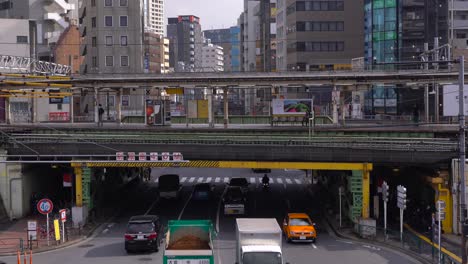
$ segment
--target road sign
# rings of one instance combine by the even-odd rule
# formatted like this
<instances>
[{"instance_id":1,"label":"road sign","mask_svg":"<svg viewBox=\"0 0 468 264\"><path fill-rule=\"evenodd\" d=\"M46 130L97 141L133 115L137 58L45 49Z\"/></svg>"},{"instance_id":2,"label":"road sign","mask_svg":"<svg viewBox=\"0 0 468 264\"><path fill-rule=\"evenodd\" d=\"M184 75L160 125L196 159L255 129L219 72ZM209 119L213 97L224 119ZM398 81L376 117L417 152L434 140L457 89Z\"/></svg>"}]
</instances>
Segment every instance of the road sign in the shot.
<instances>
[{"instance_id":1,"label":"road sign","mask_svg":"<svg viewBox=\"0 0 468 264\"><path fill-rule=\"evenodd\" d=\"M28 221L27 226L27 231L28 235L27 239L30 240L37 240L37 221Z\"/></svg>"},{"instance_id":2,"label":"road sign","mask_svg":"<svg viewBox=\"0 0 468 264\"><path fill-rule=\"evenodd\" d=\"M128 152L128 160L131 161L135 161L135 155L136 157L135 152Z\"/></svg>"},{"instance_id":3,"label":"road sign","mask_svg":"<svg viewBox=\"0 0 468 264\"><path fill-rule=\"evenodd\" d=\"M62 209L58 212L60 213L60 218L62 222L65 222L66 220L66 211L68 210L64 209Z\"/></svg>"},{"instance_id":4,"label":"road sign","mask_svg":"<svg viewBox=\"0 0 468 264\"><path fill-rule=\"evenodd\" d=\"M173 155L173 161L182 161L183 159L183 157L181 153L179 152L174 152Z\"/></svg>"},{"instance_id":5,"label":"road sign","mask_svg":"<svg viewBox=\"0 0 468 264\"><path fill-rule=\"evenodd\" d=\"M163 152L162 155L162 161L167 161L165 162L170 161L170 153L166 152Z\"/></svg>"},{"instance_id":6,"label":"road sign","mask_svg":"<svg viewBox=\"0 0 468 264\"><path fill-rule=\"evenodd\" d=\"M139 161L146 161L146 152L139 152Z\"/></svg>"},{"instance_id":7,"label":"road sign","mask_svg":"<svg viewBox=\"0 0 468 264\"><path fill-rule=\"evenodd\" d=\"M124 161L124 152L116 152L116 160L119 161Z\"/></svg>"},{"instance_id":8,"label":"road sign","mask_svg":"<svg viewBox=\"0 0 468 264\"><path fill-rule=\"evenodd\" d=\"M158 153L156 152L151 152L150 155L150 160L153 161L158 161Z\"/></svg>"},{"instance_id":9,"label":"road sign","mask_svg":"<svg viewBox=\"0 0 468 264\"><path fill-rule=\"evenodd\" d=\"M443 210L441 211L445 210L446 204L445 205L445 201L442 200L438 200L437 203L437 209L439 210Z\"/></svg>"},{"instance_id":10,"label":"road sign","mask_svg":"<svg viewBox=\"0 0 468 264\"><path fill-rule=\"evenodd\" d=\"M37 208L38 212L44 215L46 215L52 212L53 208L53 204L51 200L49 199L41 199L37 204Z\"/></svg>"},{"instance_id":11,"label":"road sign","mask_svg":"<svg viewBox=\"0 0 468 264\"><path fill-rule=\"evenodd\" d=\"M446 213L444 212L439 212L441 213L436 213L436 221L441 221L445 220L446 216Z\"/></svg>"}]
</instances>

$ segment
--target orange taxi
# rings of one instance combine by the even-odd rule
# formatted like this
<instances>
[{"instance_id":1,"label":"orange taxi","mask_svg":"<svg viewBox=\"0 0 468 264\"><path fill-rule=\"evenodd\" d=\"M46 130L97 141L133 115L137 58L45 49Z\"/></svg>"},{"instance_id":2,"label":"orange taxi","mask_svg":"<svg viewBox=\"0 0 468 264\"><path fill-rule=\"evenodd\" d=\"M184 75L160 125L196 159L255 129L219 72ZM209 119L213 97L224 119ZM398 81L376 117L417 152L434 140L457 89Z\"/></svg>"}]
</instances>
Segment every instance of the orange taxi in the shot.
<instances>
[{"instance_id":1,"label":"orange taxi","mask_svg":"<svg viewBox=\"0 0 468 264\"><path fill-rule=\"evenodd\" d=\"M288 242L310 242L315 243L317 236L315 228L315 223L313 223L307 214L303 213L289 213L285 218L283 222L283 226L282 227Z\"/></svg>"}]
</instances>

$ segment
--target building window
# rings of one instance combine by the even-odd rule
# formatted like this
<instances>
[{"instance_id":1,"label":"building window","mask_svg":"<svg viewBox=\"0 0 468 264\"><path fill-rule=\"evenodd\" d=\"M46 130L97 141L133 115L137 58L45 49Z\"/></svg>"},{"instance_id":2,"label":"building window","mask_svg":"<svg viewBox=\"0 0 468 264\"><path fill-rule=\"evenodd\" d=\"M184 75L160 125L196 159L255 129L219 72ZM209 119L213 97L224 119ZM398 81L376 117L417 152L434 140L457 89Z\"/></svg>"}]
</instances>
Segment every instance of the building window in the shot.
<instances>
[{"instance_id":1,"label":"building window","mask_svg":"<svg viewBox=\"0 0 468 264\"><path fill-rule=\"evenodd\" d=\"M123 27L127 27L128 25L128 16L120 16L120 26Z\"/></svg>"},{"instance_id":2,"label":"building window","mask_svg":"<svg viewBox=\"0 0 468 264\"><path fill-rule=\"evenodd\" d=\"M28 37L26 36L17 36L17 43L28 43Z\"/></svg>"},{"instance_id":3,"label":"building window","mask_svg":"<svg viewBox=\"0 0 468 264\"><path fill-rule=\"evenodd\" d=\"M113 5L113 0L104 0L104 3L106 7L112 7Z\"/></svg>"},{"instance_id":4,"label":"building window","mask_svg":"<svg viewBox=\"0 0 468 264\"><path fill-rule=\"evenodd\" d=\"M129 65L129 57L127 56L121 56L120 59L120 63L122 67L128 67Z\"/></svg>"},{"instance_id":5,"label":"building window","mask_svg":"<svg viewBox=\"0 0 468 264\"><path fill-rule=\"evenodd\" d=\"M92 59L92 67L98 67L97 61L97 57L95 56L93 56Z\"/></svg>"},{"instance_id":6,"label":"building window","mask_svg":"<svg viewBox=\"0 0 468 264\"><path fill-rule=\"evenodd\" d=\"M96 0L91 0L91 6L94 7L96 6Z\"/></svg>"},{"instance_id":7,"label":"building window","mask_svg":"<svg viewBox=\"0 0 468 264\"><path fill-rule=\"evenodd\" d=\"M92 37L92 47L96 47L97 45L97 38L96 37Z\"/></svg>"},{"instance_id":8,"label":"building window","mask_svg":"<svg viewBox=\"0 0 468 264\"><path fill-rule=\"evenodd\" d=\"M121 7L126 6L128 6L128 0L120 0L120 5Z\"/></svg>"},{"instance_id":9,"label":"building window","mask_svg":"<svg viewBox=\"0 0 468 264\"><path fill-rule=\"evenodd\" d=\"M123 46L127 46L128 45L127 40L127 36L121 36L121 38L120 45Z\"/></svg>"},{"instance_id":10,"label":"building window","mask_svg":"<svg viewBox=\"0 0 468 264\"><path fill-rule=\"evenodd\" d=\"M111 36L106 36L106 46L112 46L113 44L113 37Z\"/></svg>"},{"instance_id":11,"label":"building window","mask_svg":"<svg viewBox=\"0 0 468 264\"><path fill-rule=\"evenodd\" d=\"M108 27L112 27L113 25L113 17L111 16L105 16L105 26Z\"/></svg>"},{"instance_id":12,"label":"building window","mask_svg":"<svg viewBox=\"0 0 468 264\"><path fill-rule=\"evenodd\" d=\"M92 17L91 20L91 24L92 28L95 28L96 26L96 17Z\"/></svg>"},{"instance_id":13,"label":"building window","mask_svg":"<svg viewBox=\"0 0 468 264\"><path fill-rule=\"evenodd\" d=\"M112 56L106 56L105 58L105 62L107 67L113 67L114 65L114 57Z\"/></svg>"}]
</instances>

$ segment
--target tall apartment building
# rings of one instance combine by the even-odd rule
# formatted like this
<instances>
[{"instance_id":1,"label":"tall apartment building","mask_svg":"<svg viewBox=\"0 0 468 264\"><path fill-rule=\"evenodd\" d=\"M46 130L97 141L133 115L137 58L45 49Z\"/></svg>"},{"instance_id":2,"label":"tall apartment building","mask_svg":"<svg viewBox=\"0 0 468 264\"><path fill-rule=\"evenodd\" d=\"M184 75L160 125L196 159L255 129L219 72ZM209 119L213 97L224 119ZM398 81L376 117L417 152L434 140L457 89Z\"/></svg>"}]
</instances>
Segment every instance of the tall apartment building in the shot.
<instances>
[{"instance_id":1,"label":"tall apartment building","mask_svg":"<svg viewBox=\"0 0 468 264\"><path fill-rule=\"evenodd\" d=\"M148 31L144 33L144 73L151 73L164 74L169 72L169 39L155 32Z\"/></svg>"},{"instance_id":2,"label":"tall apartment building","mask_svg":"<svg viewBox=\"0 0 468 264\"><path fill-rule=\"evenodd\" d=\"M364 51L363 25L360 21L364 20L363 0L350 1L337 0L331 1L305 0L278 0L277 25L278 29L277 34L278 38L277 53L277 67L279 71L335 70L351 68L351 58L362 57Z\"/></svg>"},{"instance_id":3,"label":"tall apartment building","mask_svg":"<svg viewBox=\"0 0 468 264\"><path fill-rule=\"evenodd\" d=\"M231 67L230 67L232 72L237 72L241 71L241 56L240 49L241 45L240 40L240 27L236 26L230 28L230 36L231 48L230 57Z\"/></svg>"},{"instance_id":4,"label":"tall apartment building","mask_svg":"<svg viewBox=\"0 0 468 264\"><path fill-rule=\"evenodd\" d=\"M201 29L200 20L198 17L191 15L185 15L183 16L179 16L175 18L168 18L167 33L170 43L170 66L176 70L174 71L198 71L202 69L202 56L203 38Z\"/></svg>"},{"instance_id":5,"label":"tall apartment building","mask_svg":"<svg viewBox=\"0 0 468 264\"><path fill-rule=\"evenodd\" d=\"M141 0L82 0L82 4L80 8L80 30L84 38L84 42L82 46L82 55L86 57L81 68L81 73L143 73L143 34L144 30L143 11L143 6Z\"/></svg>"},{"instance_id":6,"label":"tall apartment building","mask_svg":"<svg viewBox=\"0 0 468 264\"><path fill-rule=\"evenodd\" d=\"M453 48L453 54L452 52L454 58L462 54L468 56L468 1L454 0L449 2L448 8L449 10L448 24L449 30L449 42Z\"/></svg>"},{"instance_id":7,"label":"tall apartment building","mask_svg":"<svg viewBox=\"0 0 468 264\"><path fill-rule=\"evenodd\" d=\"M256 71L257 67L256 56L259 51L257 52L256 42L258 37L259 21L259 17L257 16L256 9L259 5L259 1L252 1L244 0L244 10L241 14L238 20L238 25L240 29L240 37L241 45L240 49L241 53L241 71L249 72L252 71Z\"/></svg>"},{"instance_id":8,"label":"tall apartment building","mask_svg":"<svg viewBox=\"0 0 468 264\"><path fill-rule=\"evenodd\" d=\"M164 24L164 0L144 0L144 20L145 30L153 32L160 35L164 35L165 31Z\"/></svg>"},{"instance_id":9,"label":"tall apartment building","mask_svg":"<svg viewBox=\"0 0 468 264\"><path fill-rule=\"evenodd\" d=\"M224 71L224 56L223 47L218 45L215 45L210 43L208 44L202 48L202 64L203 72L220 72Z\"/></svg>"},{"instance_id":10,"label":"tall apartment building","mask_svg":"<svg viewBox=\"0 0 468 264\"><path fill-rule=\"evenodd\" d=\"M0 3L0 18L7 19L24 19L34 22L31 26L32 35L35 38L29 40L36 43L36 48L30 56L46 61L54 61L52 55L53 46L55 45L63 31L68 27L71 20L78 20L78 14L77 10L78 6L78 0L23 0L19 1L3 0Z\"/></svg>"},{"instance_id":11,"label":"tall apartment building","mask_svg":"<svg viewBox=\"0 0 468 264\"><path fill-rule=\"evenodd\" d=\"M224 58L224 71L230 72L231 70L231 60L230 55L232 46L231 43L230 39L231 35L230 30L229 28L225 29L221 29L207 30L203 31L204 38L210 40L212 44L220 46L223 48Z\"/></svg>"}]
</instances>

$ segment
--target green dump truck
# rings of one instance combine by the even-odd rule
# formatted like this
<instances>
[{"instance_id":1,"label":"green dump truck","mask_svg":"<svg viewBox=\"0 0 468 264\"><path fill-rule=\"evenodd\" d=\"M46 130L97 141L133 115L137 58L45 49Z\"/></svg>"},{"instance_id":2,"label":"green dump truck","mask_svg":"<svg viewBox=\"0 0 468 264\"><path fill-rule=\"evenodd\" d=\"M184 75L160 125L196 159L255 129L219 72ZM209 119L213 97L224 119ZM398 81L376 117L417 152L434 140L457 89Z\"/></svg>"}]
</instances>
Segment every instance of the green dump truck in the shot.
<instances>
[{"instance_id":1,"label":"green dump truck","mask_svg":"<svg viewBox=\"0 0 468 264\"><path fill-rule=\"evenodd\" d=\"M171 220L168 224L168 231L166 237L166 243L163 258L163 264L177 264L181 263L194 264L214 264L214 259L212 237L214 233L213 228L213 223L209 220Z\"/></svg>"}]
</instances>

